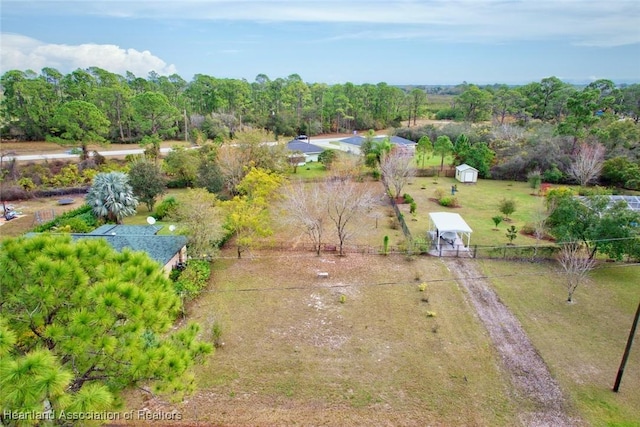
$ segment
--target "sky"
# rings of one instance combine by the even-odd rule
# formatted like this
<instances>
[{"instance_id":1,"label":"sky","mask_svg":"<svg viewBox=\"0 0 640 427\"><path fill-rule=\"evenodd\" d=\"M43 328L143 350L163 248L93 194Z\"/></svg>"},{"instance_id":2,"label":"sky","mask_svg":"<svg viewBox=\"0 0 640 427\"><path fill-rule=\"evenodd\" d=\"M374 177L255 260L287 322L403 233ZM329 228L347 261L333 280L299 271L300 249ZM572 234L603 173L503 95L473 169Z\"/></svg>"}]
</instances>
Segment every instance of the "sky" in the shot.
<instances>
[{"instance_id":1,"label":"sky","mask_svg":"<svg viewBox=\"0 0 640 427\"><path fill-rule=\"evenodd\" d=\"M298 74L305 82L334 84L350 82L356 84L385 82L392 85L450 85L464 82L478 84L525 84L553 76L570 83L586 83L598 79L610 79L617 83L640 83L640 0L281 0L200 0L112 0L106 1L0 0L0 74L14 69L40 71L45 67L52 67L65 74L79 68L98 67L124 76L127 71L145 79L152 70L161 75L177 74L189 82L197 74L254 81L260 73L272 79Z\"/></svg>"}]
</instances>

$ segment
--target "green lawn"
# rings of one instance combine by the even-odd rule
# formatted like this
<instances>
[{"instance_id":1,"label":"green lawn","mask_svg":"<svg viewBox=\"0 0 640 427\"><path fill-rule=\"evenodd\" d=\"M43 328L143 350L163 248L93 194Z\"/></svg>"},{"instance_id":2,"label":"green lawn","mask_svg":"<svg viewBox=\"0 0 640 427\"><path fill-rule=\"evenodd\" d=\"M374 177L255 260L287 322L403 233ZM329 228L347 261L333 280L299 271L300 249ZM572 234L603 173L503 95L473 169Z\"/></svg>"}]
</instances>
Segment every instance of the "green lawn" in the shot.
<instances>
[{"instance_id":1,"label":"green lawn","mask_svg":"<svg viewBox=\"0 0 640 427\"><path fill-rule=\"evenodd\" d=\"M408 225L414 237L423 236L429 229L429 212L452 212L460 214L473 230L471 237L471 245L504 245L509 242L506 236L506 229L513 224L519 231L526 224L532 221L537 210L544 209L544 198L531 194L536 192L525 182L486 180L479 179L476 184L463 184L452 178L421 177L412 179L411 184L404 188L403 193L409 193L417 203L417 211L416 220L412 219L408 205L401 205ZM503 198L516 200L516 211L510 216L509 221L501 222L497 231L491 218L500 214L498 206ZM443 207L434 201L429 200L434 198L436 189L440 189L450 196L452 185L457 185L458 191L455 195L460 207L452 208ZM519 234L513 243L517 245L534 245L537 241L533 238Z\"/></svg>"},{"instance_id":2,"label":"green lawn","mask_svg":"<svg viewBox=\"0 0 640 427\"><path fill-rule=\"evenodd\" d=\"M572 400L575 409L593 426L640 426L640 343L636 337L618 394L611 391L640 298L640 267L628 265L606 263L592 273L591 282L578 287L574 296L575 304L566 303L567 296L562 277L552 264L535 264L485 260L480 262L502 300L519 319L531 340L564 390Z\"/></svg>"},{"instance_id":3,"label":"green lawn","mask_svg":"<svg viewBox=\"0 0 640 427\"><path fill-rule=\"evenodd\" d=\"M327 174L326 169L322 163L318 162L310 162L305 165L298 167L295 174L292 169L288 175L288 177L293 180L297 179L308 180L319 179L324 178Z\"/></svg>"}]
</instances>

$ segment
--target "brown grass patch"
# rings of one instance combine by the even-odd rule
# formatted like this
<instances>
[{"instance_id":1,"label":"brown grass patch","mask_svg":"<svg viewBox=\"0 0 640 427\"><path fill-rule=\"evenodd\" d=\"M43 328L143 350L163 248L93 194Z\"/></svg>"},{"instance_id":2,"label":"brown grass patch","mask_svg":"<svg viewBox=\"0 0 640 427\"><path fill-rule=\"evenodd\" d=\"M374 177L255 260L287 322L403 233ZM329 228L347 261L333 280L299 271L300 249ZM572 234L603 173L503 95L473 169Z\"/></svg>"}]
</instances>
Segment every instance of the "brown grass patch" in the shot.
<instances>
[{"instance_id":1,"label":"brown grass patch","mask_svg":"<svg viewBox=\"0 0 640 427\"><path fill-rule=\"evenodd\" d=\"M513 409L504 378L496 366L494 352L459 288L451 280L430 283L424 293L419 291L417 278L450 277L442 264L427 257L409 261L400 256L352 255L345 257L330 256L262 254L260 258L236 260L232 252L222 251L225 258L215 261L214 276L209 290L189 307L189 318L202 324L206 338L214 321L222 325L224 346L197 372L198 392L183 402L172 404L155 400L146 402L141 394L129 395L129 409L153 406L157 411L178 410L187 422L202 421L216 425L426 425L508 425L513 423ZM329 272L329 278L317 278L318 271ZM422 301L428 294L429 303Z\"/></svg>"}]
</instances>

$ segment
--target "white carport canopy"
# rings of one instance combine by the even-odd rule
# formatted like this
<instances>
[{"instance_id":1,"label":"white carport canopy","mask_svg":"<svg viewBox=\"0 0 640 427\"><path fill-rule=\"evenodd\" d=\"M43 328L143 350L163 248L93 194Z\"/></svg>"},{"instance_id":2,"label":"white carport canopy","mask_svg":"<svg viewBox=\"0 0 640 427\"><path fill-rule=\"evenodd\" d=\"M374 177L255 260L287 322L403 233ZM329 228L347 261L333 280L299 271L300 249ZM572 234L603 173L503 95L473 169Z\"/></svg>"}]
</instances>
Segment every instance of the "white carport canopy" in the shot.
<instances>
[{"instance_id":1,"label":"white carport canopy","mask_svg":"<svg viewBox=\"0 0 640 427\"><path fill-rule=\"evenodd\" d=\"M434 212L429 214L431 222L431 228L432 234L435 238L436 242L436 247L439 251L441 237L452 236L454 233L456 238L459 233L460 234L467 237L466 241L466 245L468 248L470 241L470 235L473 231L460 215L456 213L442 212Z\"/></svg>"}]
</instances>

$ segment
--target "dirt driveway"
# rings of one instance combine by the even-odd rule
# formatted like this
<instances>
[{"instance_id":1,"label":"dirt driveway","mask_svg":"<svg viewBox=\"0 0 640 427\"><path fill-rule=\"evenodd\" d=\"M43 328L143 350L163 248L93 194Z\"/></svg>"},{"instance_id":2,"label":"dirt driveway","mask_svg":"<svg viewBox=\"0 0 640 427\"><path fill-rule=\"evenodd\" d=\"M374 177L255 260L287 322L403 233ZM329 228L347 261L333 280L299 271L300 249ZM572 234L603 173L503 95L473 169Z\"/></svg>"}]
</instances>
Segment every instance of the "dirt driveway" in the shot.
<instances>
[{"instance_id":1,"label":"dirt driveway","mask_svg":"<svg viewBox=\"0 0 640 427\"><path fill-rule=\"evenodd\" d=\"M517 398L524 402L520 416L523 425L534 427L551 426L555 427L585 425L581 420L568 417L566 409L567 402L558 384L552 376L547 366L532 344L518 320L500 300L496 293L491 289L473 260L454 258L442 258L442 261L458 280L459 284L464 288L481 321L486 328L493 343L511 380Z\"/></svg>"}]
</instances>

